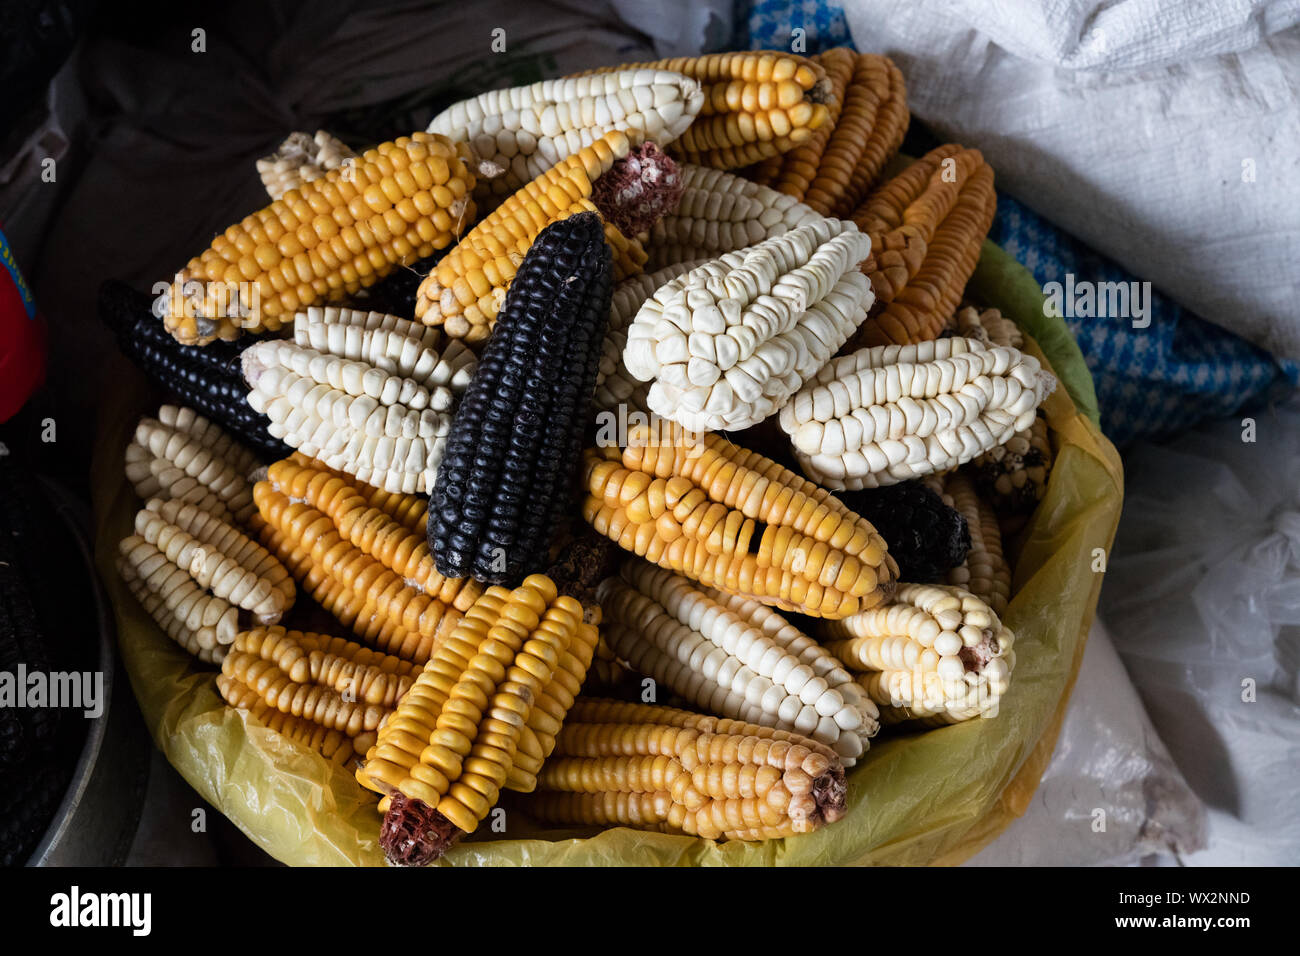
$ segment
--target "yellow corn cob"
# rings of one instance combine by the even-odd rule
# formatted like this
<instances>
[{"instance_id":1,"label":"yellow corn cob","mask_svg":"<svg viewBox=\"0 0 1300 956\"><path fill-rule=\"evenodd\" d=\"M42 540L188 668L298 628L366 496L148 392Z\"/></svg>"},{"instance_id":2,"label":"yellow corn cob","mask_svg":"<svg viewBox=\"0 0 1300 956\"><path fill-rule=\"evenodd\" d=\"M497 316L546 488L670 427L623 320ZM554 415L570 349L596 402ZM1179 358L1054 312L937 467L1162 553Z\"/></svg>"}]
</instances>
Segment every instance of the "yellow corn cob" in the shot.
<instances>
[{"instance_id":1,"label":"yellow corn cob","mask_svg":"<svg viewBox=\"0 0 1300 956\"><path fill-rule=\"evenodd\" d=\"M614 653L630 662L632 666L708 712L811 736L835 750L847 768L867 749L869 739L878 731L878 711L836 659L769 608L755 601L690 584L685 578L635 559L625 562L618 578L606 579L598 592L605 624L605 637Z\"/></svg>"},{"instance_id":2,"label":"yellow corn cob","mask_svg":"<svg viewBox=\"0 0 1300 956\"><path fill-rule=\"evenodd\" d=\"M964 563L948 572L946 578L948 584L966 589L987 603L997 615L1004 613L1010 597L1011 572L1003 553L1001 533L996 512L980 495L968 477L959 471L943 475L941 487L932 482L931 487L939 491L947 504L961 513L966 519L971 539L971 545Z\"/></svg>"},{"instance_id":3,"label":"yellow corn cob","mask_svg":"<svg viewBox=\"0 0 1300 956\"><path fill-rule=\"evenodd\" d=\"M259 657L275 666L291 681L297 684L315 684L350 696L359 702L391 709L410 686L419 668L413 663L375 651L343 638L290 630L277 626L244 630L236 636L232 649Z\"/></svg>"},{"instance_id":4,"label":"yellow corn cob","mask_svg":"<svg viewBox=\"0 0 1300 956\"><path fill-rule=\"evenodd\" d=\"M509 780L522 747L543 753L547 749L536 730L553 737L573 700L566 691L556 696L556 675L564 673L580 683L596 644L596 626L585 621L582 603L559 593L554 580L534 573L512 592L496 585L485 590L446 641L440 644L379 734L356 777L363 786L386 795L381 841L390 861L421 866L439 857L459 835L472 832L489 812ZM565 672L564 653L572 654L575 673Z\"/></svg>"},{"instance_id":5,"label":"yellow corn cob","mask_svg":"<svg viewBox=\"0 0 1300 956\"><path fill-rule=\"evenodd\" d=\"M816 174L819 161L843 108L847 88L852 77L855 61L855 53L848 48L838 47L815 55L811 58L825 70L830 93L827 99L828 118L807 141L784 153L767 158L744 172L745 178L801 200Z\"/></svg>"},{"instance_id":6,"label":"yellow corn cob","mask_svg":"<svg viewBox=\"0 0 1300 956\"><path fill-rule=\"evenodd\" d=\"M576 703L559 735L556 750L539 777L539 791L526 804L529 814L544 822L566 825L621 825L721 839L755 840L774 839L813 831L844 816L846 787L843 765L832 750L813 740L784 731L662 707L587 699Z\"/></svg>"},{"instance_id":7,"label":"yellow corn cob","mask_svg":"<svg viewBox=\"0 0 1300 956\"><path fill-rule=\"evenodd\" d=\"M252 688L272 707L296 717L303 717L329 729L334 729L352 736L377 729L389 710L383 707L351 700L330 688L312 684L301 684L293 681L271 662L252 654L232 649L222 662L222 672Z\"/></svg>"},{"instance_id":8,"label":"yellow corn cob","mask_svg":"<svg viewBox=\"0 0 1300 956\"><path fill-rule=\"evenodd\" d=\"M986 603L960 587L908 584L901 586L890 603L839 621L825 622L822 627L827 649L850 667L865 673L858 679L872 699L883 708L882 719L889 723L917 720L932 724L954 723L977 717L996 717L1001 697L1006 693L1015 661L1013 634Z\"/></svg>"},{"instance_id":9,"label":"yellow corn cob","mask_svg":"<svg viewBox=\"0 0 1300 956\"><path fill-rule=\"evenodd\" d=\"M616 71L598 75L542 80L528 86L492 91L453 104L433 119L427 130L458 142L467 142L480 162L489 162L503 171L498 177L480 180L479 193L511 193L564 159L613 130L635 131L661 146L672 142L687 128L704 102L699 83L674 72L644 69Z\"/></svg>"},{"instance_id":10,"label":"yellow corn cob","mask_svg":"<svg viewBox=\"0 0 1300 956\"><path fill-rule=\"evenodd\" d=\"M292 132L272 155L256 160L256 168L271 200L281 200L286 193L307 183L322 178L328 171L338 168L346 159L355 159L355 153L341 141L321 129L313 136L305 132Z\"/></svg>"},{"instance_id":11,"label":"yellow corn cob","mask_svg":"<svg viewBox=\"0 0 1300 956\"><path fill-rule=\"evenodd\" d=\"M833 94L824 69L812 59L778 52L757 51L721 53L622 65L588 72L605 73L612 70L647 69L667 70L685 75L701 83L705 99L695 120L672 145L673 152L690 162L725 169L745 167L809 141L815 131L830 121L826 102Z\"/></svg>"},{"instance_id":12,"label":"yellow corn cob","mask_svg":"<svg viewBox=\"0 0 1300 956\"><path fill-rule=\"evenodd\" d=\"M878 302L871 316L845 347L845 353L865 347L892 344L905 345L933 339L943 330L956 310L966 284L974 270L997 206L992 171L978 151L950 144L935 149L874 191L850 217L871 237L872 256L861 267L870 278Z\"/></svg>"},{"instance_id":13,"label":"yellow corn cob","mask_svg":"<svg viewBox=\"0 0 1300 956\"><path fill-rule=\"evenodd\" d=\"M626 448L590 448L584 453L585 518L598 532L653 563L729 593L747 596L767 604L816 616L843 617L886 600L897 577L897 566L873 527L824 490L773 461L712 434L695 435L670 422L655 418L649 425L635 425L628 430Z\"/></svg>"},{"instance_id":14,"label":"yellow corn cob","mask_svg":"<svg viewBox=\"0 0 1300 956\"><path fill-rule=\"evenodd\" d=\"M708 260L728 252L741 250L822 218L809 207L789 196L724 171L684 162L680 167L684 189L680 203L651 228L646 246L648 269L659 270L691 260Z\"/></svg>"},{"instance_id":15,"label":"yellow corn cob","mask_svg":"<svg viewBox=\"0 0 1300 956\"><path fill-rule=\"evenodd\" d=\"M219 338L229 340L246 331L276 330L298 310L359 292L399 266L423 258L450 244L463 227L474 221L475 210L470 195L476 181L455 146L442 137L419 132L367 150L358 160L288 192L283 198L229 228L183 268L156 306L171 334L184 344L205 344Z\"/></svg>"},{"instance_id":16,"label":"yellow corn cob","mask_svg":"<svg viewBox=\"0 0 1300 956\"><path fill-rule=\"evenodd\" d=\"M222 697L230 706L247 712L260 723L275 732L318 752L331 762L346 766L352 763L358 752L353 739L336 730L325 727L311 720L275 709L256 692L240 681L223 673L217 676L217 687Z\"/></svg>"},{"instance_id":17,"label":"yellow corn cob","mask_svg":"<svg viewBox=\"0 0 1300 956\"><path fill-rule=\"evenodd\" d=\"M545 227L582 211L600 212L592 198L595 182L633 149L634 143L628 134L615 129L555 165L524 186L483 219L436 265L417 291L416 316L427 325L441 325L449 336L475 344L486 339L520 263L534 240ZM612 250L616 279L640 272L645 262L645 253L635 236L626 236L614 225L606 220L605 235Z\"/></svg>"},{"instance_id":18,"label":"yellow corn cob","mask_svg":"<svg viewBox=\"0 0 1300 956\"><path fill-rule=\"evenodd\" d=\"M470 580L444 578L433 569L423 528L423 508L358 484L299 455L269 466L267 479L254 486L254 501L266 525L264 541L281 558L308 593L360 637L392 655L423 664L479 593L482 586Z\"/></svg>"}]
</instances>

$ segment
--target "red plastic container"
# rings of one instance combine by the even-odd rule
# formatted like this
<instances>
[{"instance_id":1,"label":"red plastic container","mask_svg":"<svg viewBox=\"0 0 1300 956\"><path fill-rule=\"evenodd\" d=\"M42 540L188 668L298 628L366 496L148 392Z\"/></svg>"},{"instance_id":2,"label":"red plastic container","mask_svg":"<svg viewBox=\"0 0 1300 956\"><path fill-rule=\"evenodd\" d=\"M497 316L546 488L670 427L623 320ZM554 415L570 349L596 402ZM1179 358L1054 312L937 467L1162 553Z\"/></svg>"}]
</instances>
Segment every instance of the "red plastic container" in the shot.
<instances>
[{"instance_id":1,"label":"red plastic container","mask_svg":"<svg viewBox=\"0 0 1300 956\"><path fill-rule=\"evenodd\" d=\"M0 225L0 423L15 415L27 399L44 379L46 362L45 330L30 289L19 269L12 249Z\"/></svg>"}]
</instances>

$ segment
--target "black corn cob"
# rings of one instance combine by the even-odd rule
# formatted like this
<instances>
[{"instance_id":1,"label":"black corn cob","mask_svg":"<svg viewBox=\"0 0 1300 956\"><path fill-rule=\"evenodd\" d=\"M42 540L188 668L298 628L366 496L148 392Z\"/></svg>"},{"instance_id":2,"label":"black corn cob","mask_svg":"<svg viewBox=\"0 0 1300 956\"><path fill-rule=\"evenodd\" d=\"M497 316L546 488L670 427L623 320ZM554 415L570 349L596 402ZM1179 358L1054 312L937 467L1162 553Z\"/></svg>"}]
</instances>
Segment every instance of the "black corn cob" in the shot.
<instances>
[{"instance_id":1,"label":"black corn cob","mask_svg":"<svg viewBox=\"0 0 1300 956\"><path fill-rule=\"evenodd\" d=\"M544 563L553 533L571 504L570 487L590 409L603 339L607 329L612 287L612 258L598 214L584 212L544 228L529 249L509 290L474 376L454 417L443 458L439 466L429 508L428 538L438 572L497 584L513 581Z\"/></svg>"},{"instance_id":2,"label":"black corn cob","mask_svg":"<svg viewBox=\"0 0 1300 956\"><path fill-rule=\"evenodd\" d=\"M868 490L836 492L850 508L870 521L887 543L889 553L899 564L899 580L911 583L931 583L941 580L945 572L962 564L971 546L970 532L965 519L958 511L945 505L941 497L917 480Z\"/></svg>"},{"instance_id":3,"label":"black corn cob","mask_svg":"<svg viewBox=\"0 0 1300 956\"><path fill-rule=\"evenodd\" d=\"M22 771L0 776L0 866L8 867L22 865L30 855L46 829L67 786L67 773L47 757L39 763L26 767Z\"/></svg>"},{"instance_id":4,"label":"black corn cob","mask_svg":"<svg viewBox=\"0 0 1300 956\"><path fill-rule=\"evenodd\" d=\"M269 434L269 419L250 408L246 399L249 390L242 376L240 357L243 350L256 340L248 337L236 342L217 341L202 347L181 345L166 330L165 326L153 315L151 298L118 281L108 280L100 287L99 314L114 332L120 349L157 385L175 395L180 401L221 426L267 461L287 457L293 450Z\"/></svg>"}]
</instances>

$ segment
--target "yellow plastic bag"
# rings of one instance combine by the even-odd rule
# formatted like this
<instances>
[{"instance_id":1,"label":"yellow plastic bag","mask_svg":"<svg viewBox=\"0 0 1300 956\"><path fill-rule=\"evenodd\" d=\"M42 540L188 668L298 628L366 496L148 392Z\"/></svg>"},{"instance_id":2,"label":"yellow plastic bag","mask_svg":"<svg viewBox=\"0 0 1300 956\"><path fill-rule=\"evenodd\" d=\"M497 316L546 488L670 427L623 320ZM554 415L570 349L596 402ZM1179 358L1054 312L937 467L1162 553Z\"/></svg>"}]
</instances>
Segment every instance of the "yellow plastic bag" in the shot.
<instances>
[{"instance_id":1,"label":"yellow plastic bag","mask_svg":"<svg viewBox=\"0 0 1300 956\"><path fill-rule=\"evenodd\" d=\"M998 717L907 735L883 734L850 775L846 819L809 835L779 841L717 844L693 838L622 829L567 832L537 828L526 819L527 799L507 794L504 833L494 833L489 824L445 856L451 865L770 865L958 863L976 853L1024 811L1050 758L1080 662L1103 576L1093 570L1100 549L1108 554L1121 512L1122 478L1119 456L1097 428L1095 395L1081 355L1061 320L1043 317L1041 291L1030 275L997 247L987 242L971 290L1018 322L1042 348L1028 346L1063 382L1044 406L1058 455L1046 496L1020 537L1012 601L1004 618L1016 634L1017 664ZM114 569L117 541L129 534L138 502L123 476L122 455L139 415L150 411L143 388L135 387L106 402L93 471L97 528L96 560L116 611L121 653L146 723L167 758L194 788L271 856L293 865L382 864L377 838L380 821L374 797L344 771L223 704L211 670L199 666L164 635L136 603ZM121 381L138 380L124 369Z\"/></svg>"}]
</instances>

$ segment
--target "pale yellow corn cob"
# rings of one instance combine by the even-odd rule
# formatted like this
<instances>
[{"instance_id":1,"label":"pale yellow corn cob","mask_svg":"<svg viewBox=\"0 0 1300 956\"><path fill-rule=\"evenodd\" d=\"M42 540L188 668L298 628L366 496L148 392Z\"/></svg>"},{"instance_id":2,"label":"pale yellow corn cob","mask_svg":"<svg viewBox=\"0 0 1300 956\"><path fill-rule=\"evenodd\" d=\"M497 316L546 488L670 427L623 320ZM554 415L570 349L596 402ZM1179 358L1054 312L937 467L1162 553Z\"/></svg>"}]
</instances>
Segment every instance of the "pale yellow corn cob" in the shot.
<instances>
[{"instance_id":1,"label":"pale yellow corn cob","mask_svg":"<svg viewBox=\"0 0 1300 956\"><path fill-rule=\"evenodd\" d=\"M1013 634L984 601L963 589L953 586L902 584L890 603L822 626L827 649L852 669L864 672L858 680L882 710L882 719L890 723L915 719L933 724L954 723L977 717L996 717L1001 699L1007 691L1015 661Z\"/></svg>"}]
</instances>

